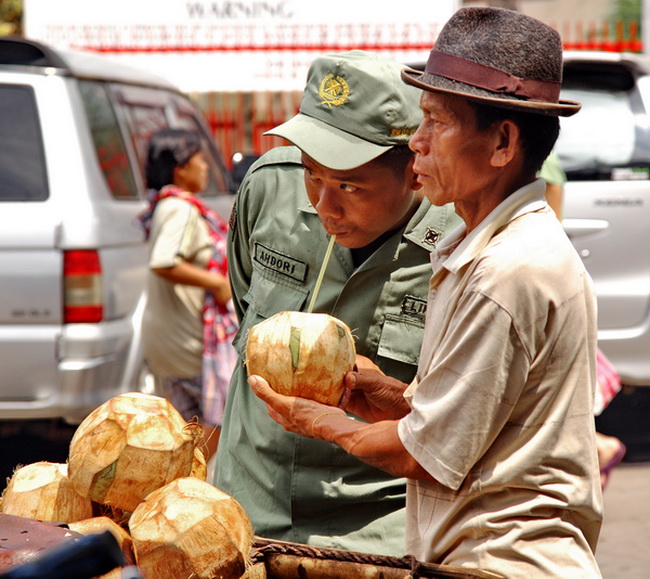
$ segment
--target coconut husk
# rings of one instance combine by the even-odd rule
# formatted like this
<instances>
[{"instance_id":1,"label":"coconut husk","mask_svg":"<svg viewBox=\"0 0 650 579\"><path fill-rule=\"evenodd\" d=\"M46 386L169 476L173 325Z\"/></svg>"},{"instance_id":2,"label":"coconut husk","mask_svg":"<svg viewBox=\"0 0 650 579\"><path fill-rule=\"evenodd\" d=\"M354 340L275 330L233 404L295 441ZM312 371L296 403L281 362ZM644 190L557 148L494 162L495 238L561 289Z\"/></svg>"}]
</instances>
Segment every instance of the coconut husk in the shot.
<instances>
[{"instance_id":1,"label":"coconut husk","mask_svg":"<svg viewBox=\"0 0 650 579\"><path fill-rule=\"evenodd\" d=\"M348 326L340 320L327 314L286 311L277 314L253 326L248 332L246 350L246 367L249 375L259 375L266 379L274 390L285 395L307 398L334 406L338 404L344 390L343 381L344 375L353 369L356 356L354 340Z\"/></svg>"},{"instance_id":2,"label":"coconut husk","mask_svg":"<svg viewBox=\"0 0 650 579\"><path fill-rule=\"evenodd\" d=\"M70 443L69 462L69 476L78 492L96 502L129 512L133 511L148 494L177 478L189 476L195 459L194 450L203 433L200 425L186 422L168 400L156 396L138 393L127 393L115 397L98 407L79 425Z\"/></svg>"},{"instance_id":3,"label":"coconut husk","mask_svg":"<svg viewBox=\"0 0 650 579\"><path fill-rule=\"evenodd\" d=\"M194 451L194 457L191 470L190 475L199 479L206 482L207 476L207 464L204 452L197 446Z\"/></svg>"},{"instance_id":4,"label":"coconut husk","mask_svg":"<svg viewBox=\"0 0 650 579\"><path fill-rule=\"evenodd\" d=\"M42 521L49 521L69 523L93 516L93 506L90 500L80 495L68 477L68 468L66 464L41 461L20 467L14 471L2 495L2 500L0 504L0 512L5 514L19 516Z\"/></svg>"},{"instance_id":5,"label":"coconut husk","mask_svg":"<svg viewBox=\"0 0 650 579\"><path fill-rule=\"evenodd\" d=\"M174 481L152 493L136 508L129 521L129 527L133 541L136 560L146 579L177 579L181 577L197 577L201 579L221 579L240 578L245 571L253 537L252 526L244 510L235 499L211 485L194 477L186 477Z\"/></svg>"}]
</instances>

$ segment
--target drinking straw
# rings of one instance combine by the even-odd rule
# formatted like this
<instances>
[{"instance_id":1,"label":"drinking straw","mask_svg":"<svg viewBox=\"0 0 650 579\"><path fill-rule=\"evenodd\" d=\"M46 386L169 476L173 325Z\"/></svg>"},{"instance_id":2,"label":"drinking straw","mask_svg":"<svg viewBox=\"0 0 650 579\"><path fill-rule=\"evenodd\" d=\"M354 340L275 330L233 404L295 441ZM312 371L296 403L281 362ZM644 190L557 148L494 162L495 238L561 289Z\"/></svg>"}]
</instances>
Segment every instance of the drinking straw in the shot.
<instances>
[{"instance_id":1,"label":"drinking straw","mask_svg":"<svg viewBox=\"0 0 650 579\"><path fill-rule=\"evenodd\" d=\"M323 262L321 266L314 290L308 308L307 313L311 313L313 309L317 296L319 292L328 262L335 242L336 236L334 233L330 238L330 239Z\"/></svg>"}]
</instances>

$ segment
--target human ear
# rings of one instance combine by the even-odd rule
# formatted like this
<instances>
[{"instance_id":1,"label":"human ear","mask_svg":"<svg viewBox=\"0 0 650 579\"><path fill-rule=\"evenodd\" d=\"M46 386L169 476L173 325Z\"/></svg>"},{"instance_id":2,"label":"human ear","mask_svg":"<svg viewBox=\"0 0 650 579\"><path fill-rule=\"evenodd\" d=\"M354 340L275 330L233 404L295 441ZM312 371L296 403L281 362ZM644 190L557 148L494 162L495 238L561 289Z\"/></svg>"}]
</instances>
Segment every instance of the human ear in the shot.
<instances>
[{"instance_id":1,"label":"human ear","mask_svg":"<svg viewBox=\"0 0 650 579\"><path fill-rule=\"evenodd\" d=\"M491 159L490 159L492 167L504 167L512 161L519 148L520 142L520 131L518 125L510 120L504 120L494 126L494 144Z\"/></svg>"}]
</instances>

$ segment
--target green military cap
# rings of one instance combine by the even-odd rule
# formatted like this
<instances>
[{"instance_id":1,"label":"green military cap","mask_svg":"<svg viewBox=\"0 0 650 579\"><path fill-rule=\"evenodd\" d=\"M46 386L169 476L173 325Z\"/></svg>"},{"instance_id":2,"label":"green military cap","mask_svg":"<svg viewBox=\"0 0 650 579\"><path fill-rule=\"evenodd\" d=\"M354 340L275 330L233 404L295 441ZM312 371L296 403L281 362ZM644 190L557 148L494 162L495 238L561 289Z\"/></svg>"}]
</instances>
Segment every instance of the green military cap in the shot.
<instances>
[{"instance_id":1,"label":"green military cap","mask_svg":"<svg viewBox=\"0 0 650 579\"><path fill-rule=\"evenodd\" d=\"M405 67L394 60L363 51L356 50L343 53L325 55L315 59L310 67L299 113L288 121L264 133L287 139L320 164L335 170L348 170L369 162L394 146L407 144L422 119L419 103L420 91L402 82L400 74Z\"/></svg>"}]
</instances>

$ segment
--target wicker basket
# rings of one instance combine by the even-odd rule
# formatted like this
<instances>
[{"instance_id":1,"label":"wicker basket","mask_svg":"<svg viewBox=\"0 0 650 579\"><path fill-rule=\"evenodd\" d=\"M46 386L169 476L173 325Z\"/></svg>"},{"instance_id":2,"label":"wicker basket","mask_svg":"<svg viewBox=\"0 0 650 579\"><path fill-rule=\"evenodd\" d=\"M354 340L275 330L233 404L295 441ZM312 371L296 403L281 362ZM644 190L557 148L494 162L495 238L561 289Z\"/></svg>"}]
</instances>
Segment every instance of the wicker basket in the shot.
<instances>
[{"instance_id":1,"label":"wicker basket","mask_svg":"<svg viewBox=\"0 0 650 579\"><path fill-rule=\"evenodd\" d=\"M251 554L253 562L242 579L367 579L468 578L498 579L501 575L488 571L420 562L411 557L396 558L335 549L321 548L295 543L276 541L256 537Z\"/></svg>"}]
</instances>

